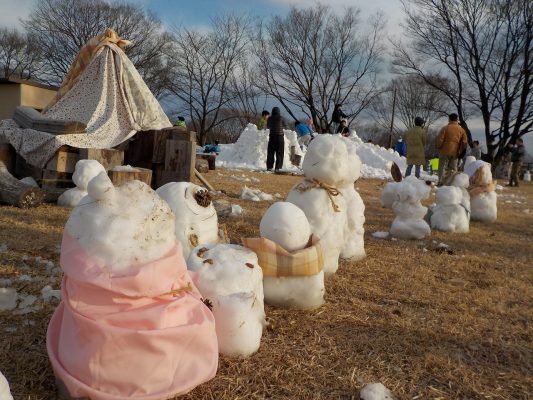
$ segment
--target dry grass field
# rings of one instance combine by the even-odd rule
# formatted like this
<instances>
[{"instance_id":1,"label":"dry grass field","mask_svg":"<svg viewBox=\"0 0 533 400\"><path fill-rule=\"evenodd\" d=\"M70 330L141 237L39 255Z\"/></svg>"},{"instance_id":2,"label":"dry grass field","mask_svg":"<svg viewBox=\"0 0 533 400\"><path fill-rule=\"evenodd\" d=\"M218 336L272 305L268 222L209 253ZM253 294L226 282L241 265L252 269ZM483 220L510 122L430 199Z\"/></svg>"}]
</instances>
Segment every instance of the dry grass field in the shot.
<instances>
[{"instance_id":1,"label":"dry grass field","mask_svg":"<svg viewBox=\"0 0 533 400\"><path fill-rule=\"evenodd\" d=\"M427 240L409 241L374 239L369 233L389 230L393 212L380 208L379 197L384 181L361 180L356 184L366 205L366 259L356 263L342 262L337 274L326 282L326 304L318 310L303 312L266 308L269 325L264 334L259 352L246 360L220 359L218 375L211 381L198 387L184 399L358 399L358 388L369 382L382 382L400 399L530 399L533 388L533 184L500 191L498 221L490 226L472 222L469 235L434 232ZM59 289L61 275L50 276L40 258L59 263L58 247L69 211L52 205L29 210L0 206L0 244L7 244L7 250L0 253L0 279L12 279L17 292L39 296L46 283ZM38 310L24 315L0 311L0 369L10 382L15 400L55 399L55 386L45 347L46 326L57 302L37 300ZM230 176L257 177L261 182L246 184L272 194L279 193L283 199L292 185L302 178L292 176L279 176L243 171L220 170L205 175L216 189L224 190L228 199L244 208L243 218L222 220L233 242L246 235L257 235L260 217L271 203L244 201L237 197L243 183ZM454 254L440 253L434 250L439 242L448 244ZM31 275L32 281L16 279L21 275Z\"/></svg>"}]
</instances>

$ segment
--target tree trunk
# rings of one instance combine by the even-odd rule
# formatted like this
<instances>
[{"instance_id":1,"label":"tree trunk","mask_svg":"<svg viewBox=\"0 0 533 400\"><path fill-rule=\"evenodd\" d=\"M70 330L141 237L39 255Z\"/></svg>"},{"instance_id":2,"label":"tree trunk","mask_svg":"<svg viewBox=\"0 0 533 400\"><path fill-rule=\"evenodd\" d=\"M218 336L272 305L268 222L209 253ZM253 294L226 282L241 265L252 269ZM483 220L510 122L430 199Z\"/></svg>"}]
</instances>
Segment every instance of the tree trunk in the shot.
<instances>
[{"instance_id":1,"label":"tree trunk","mask_svg":"<svg viewBox=\"0 0 533 400\"><path fill-rule=\"evenodd\" d=\"M20 181L11 175L3 162L0 162L0 201L12 205L22 208L28 208L40 205L44 199L44 192L39 188L31 186Z\"/></svg>"}]
</instances>

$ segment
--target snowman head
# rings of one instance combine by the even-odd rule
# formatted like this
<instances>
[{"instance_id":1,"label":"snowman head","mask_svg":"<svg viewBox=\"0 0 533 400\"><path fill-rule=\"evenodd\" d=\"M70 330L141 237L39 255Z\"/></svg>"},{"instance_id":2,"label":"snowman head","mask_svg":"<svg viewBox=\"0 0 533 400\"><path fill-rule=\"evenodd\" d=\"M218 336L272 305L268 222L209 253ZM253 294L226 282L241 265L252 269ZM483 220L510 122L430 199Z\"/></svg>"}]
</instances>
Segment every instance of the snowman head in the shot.
<instances>
[{"instance_id":1,"label":"snowman head","mask_svg":"<svg viewBox=\"0 0 533 400\"><path fill-rule=\"evenodd\" d=\"M88 255L102 261L109 270L116 273L125 272L138 265L156 260L164 256L175 246L174 221L174 216L168 205L147 185L139 181L130 181L115 188L105 172L102 172L89 182L87 189L88 193L73 210L66 224L65 231L78 242Z\"/></svg>"},{"instance_id":2,"label":"snowman head","mask_svg":"<svg viewBox=\"0 0 533 400\"><path fill-rule=\"evenodd\" d=\"M278 244L288 251L294 251L302 249L307 245L311 232L311 228L306 216L302 210L297 206L288 202L278 202L271 205L264 215L260 223L260 235Z\"/></svg>"},{"instance_id":3,"label":"snowman head","mask_svg":"<svg viewBox=\"0 0 533 400\"><path fill-rule=\"evenodd\" d=\"M324 183L335 186L339 186L339 183L350 181L354 182L353 176L357 175L357 170L349 170L352 166L348 156L348 150L344 139L336 135L320 135L312 140L309 145L303 162L302 167L306 177L310 179L316 179Z\"/></svg>"},{"instance_id":4,"label":"snowman head","mask_svg":"<svg viewBox=\"0 0 533 400\"><path fill-rule=\"evenodd\" d=\"M458 173L453 177L452 181L451 186L453 186L461 188L468 188L470 183L469 182L469 177L467 174L463 173Z\"/></svg>"},{"instance_id":5,"label":"snowman head","mask_svg":"<svg viewBox=\"0 0 533 400\"><path fill-rule=\"evenodd\" d=\"M396 199L403 203L414 204L418 203L420 200L428 198L431 190L430 186L423 181L411 175L405 179L396 186Z\"/></svg>"},{"instance_id":6,"label":"snowman head","mask_svg":"<svg viewBox=\"0 0 533 400\"><path fill-rule=\"evenodd\" d=\"M462 199L462 192L459 187L451 186L443 186L438 189L436 196L436 201L438 206L445 205L449 205L460 204Z\"/></svg>"},{"instance_id":7,"label":"snowman head","mask_svg":"<svg viewBox=\"0 0 533 400\"><path fill-rule=\"evenodd\" d=\"M78 189L86 191L89 183L92 179L102 172L105 172L105 168L96 160L81 160L76 163L74 172L72 178Z\"/></svg>"}]
</instances>

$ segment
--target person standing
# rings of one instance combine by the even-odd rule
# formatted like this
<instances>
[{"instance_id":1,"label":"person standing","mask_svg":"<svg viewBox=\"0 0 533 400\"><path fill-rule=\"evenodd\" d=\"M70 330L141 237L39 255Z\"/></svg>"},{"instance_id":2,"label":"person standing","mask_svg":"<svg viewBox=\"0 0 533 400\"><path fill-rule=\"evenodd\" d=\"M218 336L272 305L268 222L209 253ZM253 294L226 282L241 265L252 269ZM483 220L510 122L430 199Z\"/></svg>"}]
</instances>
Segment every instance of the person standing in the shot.
<instances>
[{"instance_id":1,"label":"person standing","mask_svg":"<svg viewBox=\"0 0 533 400\"><path fill-rule=\"evenodd\" d=\"M471 147L468 155L472 156L476 158L476 160L480 160L481 158L481 150L479 141L475 140L474 142L473 140L473 146Z\"/></svg>"},{"instance_id":2,"label":"person standing","mask_svg":"<svg viewBox=\"0 0 533 400\"><path fill-rule=\"evenodd\" d=\"M425 122L421 117L415 117L415 126L410 128L405 134L407 161L407 168L405 176L410 176L412 171L413 166L415 166L415 176L420 179L421 166L425 165L425 147L427 140L427 135L426 131L423 127Z\"/></svg>"},{"instance_id":3,"label":"person standing","mask_svg":"<svg viewBox=\"0 0 533 400\"><path fill-rule=\"evenodd\" d=\"M307 124L304 123L299 121L295 121L295 130L297 134L298 138L298 142L301 147L303 146L307 146L309 143L312 137L312 131Z\"/></svg>"},{"instance_id":4,"label":"person standing","mask_svg":"<svg viewBox=\"0 0 533 400\"><path fill-rule=\"evenodd\" d=\"M269 139L267 149L267 170L271 171L274 166L274 159L275 161L275 170L277 171L281 169L283 165L284 153L284 134L283 129L285 126L285 122L281 116L279 107L273 107L272 112L266 123L266 128L269 129Z\"/></svg>"},{"instance_id":5,"label":"person standing","mask_svg":"<svg viewBox=\"0 0 533 400\"><path fill-rule=\"evenodd\" d=\"M400 156L405 157L406 155L406 144L400 136L395 146L395 150Z\"/></svg>"},{"instance_id":6,"label":"person standing","mask_svg":"<svg viewBox=\"0 0 533 400\"><path fill-rule=\"evenodd\" d=\"M187 124L186 126L185 118L181 116L178 116L178 118L174 125L176 127L180 128L187 129Z\"/></svg>"},{"instance_id":7,"label":"person standing","mask_svg":"<svg viewBox=\"0 0 533 400\"><path fill-rule=\"evenodd\" d=\"M343 104L335 104L334 110L333 111L331 121L332 119L332 131L333 133L337 133L338 126L340 125L342 120L348 118L349 116L345 114L344 113L341 108Z\"/></svg>"},{"instance_id":8,"label":"person standing","mask_svg":"<svg viewBox=\"0 0 533 400\"><path fill-rule=\"evenodd\" d=\"M517 138L516 142L511 151L511 162L512 164L510 181L508 186L514 186L519 187L519 175L523 160L525 152L522 138Z\"/></svg>"},{"instance_id":9,"label":"person standing","mask_svg":"<svg viewBox=\"0 0 533 400\"><path fill-rule=\"evenodd\" d=\"M263 109L261 117L258 122L257 125L257 129L260 130L264 130L266 126L269 115L270 115L268 111L264 110Z\"/></svg>"},{"instance_id":10,"label":"person standing","mask_svg":"<svg viewBox=\"0 0 533 400\"><path fill-rule=\"evenodd\" d=\"M463 152L466 147L468 142L466 133L462 127L458 124L458 115L454 113L449 115L449 121L447 125L442 128L437 138L437 146L439 153L439 180L438 185L442 185L444 180L444 176L456 171L458 166L458 156Z\"/></svg>"}]
</instances>

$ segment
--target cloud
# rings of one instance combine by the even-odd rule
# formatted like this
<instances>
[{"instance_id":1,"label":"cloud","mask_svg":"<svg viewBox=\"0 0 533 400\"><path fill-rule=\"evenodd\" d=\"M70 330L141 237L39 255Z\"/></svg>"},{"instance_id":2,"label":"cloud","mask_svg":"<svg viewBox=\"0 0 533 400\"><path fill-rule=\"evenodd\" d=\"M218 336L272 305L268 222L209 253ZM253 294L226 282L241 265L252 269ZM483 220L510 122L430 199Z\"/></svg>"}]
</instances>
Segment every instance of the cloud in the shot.
<instances>
[{"instance_id":1,"label":"cloud","mask_svg":"<svg viewBox=\"0 0 533 400\"><path fill-rule=\"evenodd\" d=\"M8 27L10 28L15 27L19 28L21 26L20 22L20 18L24 18L28 16L34 3L34 0L18 0L15 2L12 0L0 0L0 8L2 11L0 14L0 27Z\"/></svg>"}]
</instances>

